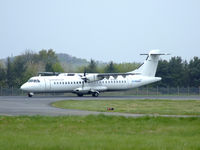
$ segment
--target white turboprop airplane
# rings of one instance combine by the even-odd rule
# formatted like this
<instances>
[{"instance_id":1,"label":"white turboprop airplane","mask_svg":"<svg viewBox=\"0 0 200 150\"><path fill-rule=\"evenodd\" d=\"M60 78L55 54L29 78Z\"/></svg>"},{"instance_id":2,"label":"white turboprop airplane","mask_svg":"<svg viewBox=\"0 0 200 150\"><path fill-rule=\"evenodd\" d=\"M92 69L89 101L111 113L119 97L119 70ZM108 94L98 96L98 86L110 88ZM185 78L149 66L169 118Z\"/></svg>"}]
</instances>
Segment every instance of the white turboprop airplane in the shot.
<instances>
[{"instance_id":1,"label":"white turboprop airplane","mask_svg":"<svg viewBox=\"0 0 200 150\"><path fill-rule=\"evenodd\" d=\"M158 50L153 50L146 54L140 54L143 55L147 55L147 57L143 64L137 69L133 71L125 73L42 73L37 76L31 78L25 83L21 87L22 90L28 92L28 96L31 97L36 93L65 93L69 92L77 94L77 96L82 96L87 94L91 94L95 97L99 96L99 92L114 91L118 91L127 90L145 85L156 82L161 80L161 77L155 77L156 72L159 58L160 55L167 55L162 53Z\"/></svg>"}]
</instances>

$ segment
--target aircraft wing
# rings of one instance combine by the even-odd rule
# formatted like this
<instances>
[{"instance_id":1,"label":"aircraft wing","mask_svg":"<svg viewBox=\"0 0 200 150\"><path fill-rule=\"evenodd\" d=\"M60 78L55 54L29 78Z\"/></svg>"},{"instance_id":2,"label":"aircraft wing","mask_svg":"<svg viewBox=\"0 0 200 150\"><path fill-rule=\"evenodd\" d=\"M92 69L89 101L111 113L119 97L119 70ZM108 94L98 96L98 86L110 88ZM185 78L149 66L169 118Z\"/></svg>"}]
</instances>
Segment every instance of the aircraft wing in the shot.
<instances>
[{"instance_id":1,"label":"aircraft wing","mask_svg":"<svg viewBox=\"0 0 200 150\"><path fill-rule=\"evenodd\" d=\"M61 73L57 72L38 72L38 75L41 76L57 76Z\"/></svg>"},{"instance_id":2,"label":"aircraft wing","mask_svg":"<svg viewBox=\"0 0 200 150\"><path fill-rule=\"evenodd\" d=\"M140 73L99 73L98 72L97 77L104 78L110 78L108 77L113 76L114 78L118 78L116 77L121 76L125 77L129 75L137 75Z\"/></svg>"}]
</instances>

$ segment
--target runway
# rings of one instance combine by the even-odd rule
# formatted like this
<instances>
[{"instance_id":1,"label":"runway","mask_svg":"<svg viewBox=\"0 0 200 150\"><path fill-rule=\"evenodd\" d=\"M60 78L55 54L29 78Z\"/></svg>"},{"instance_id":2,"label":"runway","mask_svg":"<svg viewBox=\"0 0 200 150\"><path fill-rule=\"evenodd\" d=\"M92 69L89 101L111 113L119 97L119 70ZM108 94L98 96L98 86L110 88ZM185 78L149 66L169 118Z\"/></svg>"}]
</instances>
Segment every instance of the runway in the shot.
<instances>
[{"instance_id":1,"label":"runway","mask_svg":"<svg viewBox=\"0 0 200 150\"><path fill-rule=\"evenodd\" d=\"M109 115L119 116L132 117L153 116L155 116L156 115L151 114L129 114L125 113L107 112L82 111L82 110L63 109L57 108L51 106L51 103L54 102L62 100L95 100L93 99L100 100L116 100L129 99L133 100L144 99L160 99L181 100L200 100L200 96L120 96L122 97L116 96L103 96L96 98L88 96L84 97L76 97L54 96L35 96L31 98L24 96L0 96L0 115L11 116L18 116L22 115L31 116L35 115L48 116L62 116L79 115L83 116L90 115L96 115L100 114ZM156 116L169 117L195 117L197 116L177 115L157 115Z\"/></svg>"}]
</instances>

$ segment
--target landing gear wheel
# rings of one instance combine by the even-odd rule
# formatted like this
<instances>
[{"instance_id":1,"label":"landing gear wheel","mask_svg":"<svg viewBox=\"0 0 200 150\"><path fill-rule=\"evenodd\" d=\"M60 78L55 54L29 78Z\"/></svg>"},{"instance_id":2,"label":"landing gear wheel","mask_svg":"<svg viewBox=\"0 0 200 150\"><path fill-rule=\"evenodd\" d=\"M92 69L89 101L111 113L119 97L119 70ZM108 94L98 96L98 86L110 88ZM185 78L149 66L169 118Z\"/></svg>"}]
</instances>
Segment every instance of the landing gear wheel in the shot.
<instances>
[{"instance_id":1,"label":"landing gear wheel","mask_svg":"<svg viewBox=\"0 0 200 150\"><path fill-rule=\"evenodd\" d=\"M28 93L28 97L31 97L35 94L32 93Z\"/></svg>"},{"instance_id":2,"label":"landing gear wheel","mask_svg":"<svg viewBox=\"0 0 200 150\"><path fill-rule=\"evenodd\" d=\"M94 97L98 97L99 96L99 92L95 92L91 95Z\"/></svg>"},{"instance_id":3,"label":"landing gear wheel","mask_svg":"<svg viewBox=\"0 0 200 150\"><path fill-rule=\"evenodd\" d=\"M78 97L83 97L83 94L77 94Z\"/></svg>"}]
</instances>

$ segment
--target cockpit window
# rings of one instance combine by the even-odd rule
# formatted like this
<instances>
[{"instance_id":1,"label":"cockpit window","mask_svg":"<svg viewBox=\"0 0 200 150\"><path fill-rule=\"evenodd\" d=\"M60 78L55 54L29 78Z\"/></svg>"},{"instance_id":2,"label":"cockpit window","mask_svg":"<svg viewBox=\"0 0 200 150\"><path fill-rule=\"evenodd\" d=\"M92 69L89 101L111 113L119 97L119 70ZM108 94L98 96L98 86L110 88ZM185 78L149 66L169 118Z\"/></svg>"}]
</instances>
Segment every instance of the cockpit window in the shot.
<instances>
[{"instance_id":1,"label":"cockpit window","mask_svg":"<svg viewBox=\"0 0 200 150\"><path fill-rule=\"evenodd\" d=\"M27 81L30 82L39 83L41 81L37 79L32 80L34 79L31 79Z\"/></svg>"}]
</instances>

